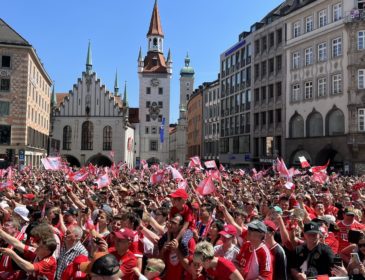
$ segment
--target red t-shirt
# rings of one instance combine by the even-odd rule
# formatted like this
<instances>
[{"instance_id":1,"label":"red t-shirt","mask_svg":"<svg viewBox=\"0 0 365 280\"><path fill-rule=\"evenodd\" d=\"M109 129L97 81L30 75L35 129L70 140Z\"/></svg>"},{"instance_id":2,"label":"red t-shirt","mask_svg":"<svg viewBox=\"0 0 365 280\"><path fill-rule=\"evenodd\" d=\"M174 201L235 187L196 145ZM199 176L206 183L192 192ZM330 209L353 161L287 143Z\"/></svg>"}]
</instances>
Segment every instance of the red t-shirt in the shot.
<instances>
[{"instance_id":1,"label":"red t-shirt","mask_svg":"<svg viewBox=\"0 0 365 280\"><path fill-rule=\"evenodd\" d=\"M61 280L86 280L87 278L87 274L82 272L81 272L79 267L82 262L86 262L89 261L88 257L84 255L79 255L69 264L63 272L61 276Z\"/></svg>"},{"instance_id":2,"label":"red t-shirt","mask_svg":"<svg viewBox=\"0 0 365 280\"><path fill-rule=\"evenodd\" d=\"M218 257L218 261L217 265L215 269L210 268L206 270L207 274L211 277L216 280L224 280L229 279L230 275L236 270L236 268L232 262L228 260L221 257Z\"/></svg>"},{"instance_id":3,"label":"red t-shirt","mask_svg":"<svg viewBox=\"0 0 365 280\"><path fill-rule=\"evenodd\" d=\"M332 250L335 253L333 254L338 254L339 250L339 240L338 240L333 232L329 232L327 237L325 239L325 244L329 246Z\"/></svg>"},{"instance_id":4,"label":"red t-shirt","mask_svg":"<svg viewBox=\"0 0 365 280\"><path fill-rule=\"evenodd\" d=\"M342 220L338 222L337 225L339 229L336 236L339 241L339 245L338 252L340 252L346 247L350 245L350 244L348 241L348 233L350 229L353 230L361 230L365 229L365 225L362 224L355 220L354 221L351 225L345 225Z\"/></svg>"},{"instance_id":5,"label":"red t-shirt","mask_svg":"<svg viewBox=\"0 0 365 280\"><path fill-rule=\"evenodd\" d=\"M144 249L144 245L142 241L143 239L143 235L138 233L138 231L133 231L134 235L134 238L132 243L130 244L129 249L137 258L141 258L143 257Z\"/></svg>"},{"instance_id":6,"label":"red t-shirt","mask_svg":"<svg viewBox=\"0 0 365 280\"><path fill-rule=\"evenodd\" d=\"M189 222L189 227L190 229L194 229L195 227L195 221L193 211L185 204L184 203L183 208L181 211L176 208L177 207L172 207L169 215L170 219L174 217L176 214L180 214L183 218L185 223L186 222Z\"/></svg>"},{"instance_id":7,"label":"red t-shirt","mask_svg":"<svg viewBox=\"0 0 365 280\"><path fill-rule=\"evenodd\" d=\"M164 277L164 280L171 280L184 279L183 275L185 271L179 260L177 253L169 250L166 250L164 254L164 260L166 267L166 273ZM187 258L192 258L193 254L195 250L195 246L196 244L194 239L193 238L189 240L188 244L189 252L189 257Z\"/></svg>"},{"instance_id":8,"label":"red t-shirt","mask_svg":"<svg viewBox=\"0 0 365 280\"><path fill-rule=\"evenodd\" d=\"M338 208L332 205L329 205L325 210L325 214L332 215L335 217L337 217L338 212Z\"/></svg>"},{"instance_id":9,"label":"red t-shirt","mask_svg":"<svg viewBox=\"0 0 365 280\"><path fill-rule=\"evenodd\" d=\"M134 267L137 267L137 259L133 253L129 250L122 256L120 256L117 252L115 248L109 248L109 253L113 254L116 257L120 264L120 269L123 273L125 275L121 278L124 280L130 280L139 279L136 275L133 270Z\"/></svg>"},{"instance_id":10,"label":"red t-shirt","mask_svg":"<svg viewBox=\"0 0 365 280\"><path fill-rule=\"evenodd\" d=\"M31 280L36 280L40 279L45 280L54 280L57 266L57 262L55 258L52 256L39 260L38 260L37 256L34 260L35 252L36 248L27 246L25 246L24 251L24 257L28 260L30 260L34 259L33 265L34 267L34 272L30 275L28 279Z\"/></svg>"},{"instance_id":11,"label":"red t-shirt","mask_svg":"<svg viewBox=\"0 0 365 280\"><path fill-rule=\"evenodd\" d=\"M250 243L249 241L243 244L239 253L236 258L239 265L239 269L245 280L251 280L256 279L260 276L260 279L272 280L272 272L271 257L270 252L266 245L262 243L255 251L251 251L250 247Z\"/></svg>"}]
</instances>

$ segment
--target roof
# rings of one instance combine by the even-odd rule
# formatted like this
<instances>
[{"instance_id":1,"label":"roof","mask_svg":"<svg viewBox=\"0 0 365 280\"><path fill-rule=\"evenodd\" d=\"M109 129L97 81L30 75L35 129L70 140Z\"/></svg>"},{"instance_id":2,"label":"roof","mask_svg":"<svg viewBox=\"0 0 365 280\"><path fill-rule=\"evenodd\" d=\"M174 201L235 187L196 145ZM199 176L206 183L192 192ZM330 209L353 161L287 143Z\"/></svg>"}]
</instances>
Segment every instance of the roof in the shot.
<instances>
[{"instance_id":1,"label":"roof","mask_svg":"<svg viewBox=\"0 0 365 280\"><path fill-rule=\"evenodd\" d=\"M31 46L27 40L26 40L12 28L2 19L0 17L0 42L1 44L18 45L27 46Z\"/></svg>"},{"instance_id":2,"label":"roof","mask_svg":"<svg viewBox=\"0 0 365 280\"><path fill-rule=\"evenodd\" d=\"M153 52L149 51L147 54L147 55L144 60L144 67L143 72L162 73L167 73L167 71L166 62L164 57L163 54L157 52Z\"/></svg>"},{"instance_id":3,"label":"roof","mask_svg":"<svg viewBox=\"0 0 365 280\"><path fill-rule=\"evenodd\" d=\"M132 123L139 123L139 108L129 108L129 122Z\"/></svg>"},{"instance_id":4,"label":"roof","mask_svg":"<svg viewBox=\"0 0 365 280\"><path fill-rule=\"evenodd\" d=\"M189 65L190 63L190 59L188 55L188 53L185 59L185 66L181 69L180 74L181 75L194 75L195 73L194 69Z\"/></svg>"},{"instance_id":5,"label":"roof","mask_svg":"<svg viewBox=\"0 0 365 280\"><path fill-rule=\"evenodd\" d=\"M57 106L58 108L61 104L62 103L63 103L65 97L68 96L68 93L56 93Z\"/></svg>"},{"instance_id":6,"label":"roof","mask_svg":"<svg viewBox=\"0 0 365 280\"><path fill-rule=\"evenodd\" d=\"M157 2L157 0L156 0L154 6L151 18L149 29L147 36L157 35L158 36L164 37L164 35L162 29Z\"/></svg>"}]
</instances>

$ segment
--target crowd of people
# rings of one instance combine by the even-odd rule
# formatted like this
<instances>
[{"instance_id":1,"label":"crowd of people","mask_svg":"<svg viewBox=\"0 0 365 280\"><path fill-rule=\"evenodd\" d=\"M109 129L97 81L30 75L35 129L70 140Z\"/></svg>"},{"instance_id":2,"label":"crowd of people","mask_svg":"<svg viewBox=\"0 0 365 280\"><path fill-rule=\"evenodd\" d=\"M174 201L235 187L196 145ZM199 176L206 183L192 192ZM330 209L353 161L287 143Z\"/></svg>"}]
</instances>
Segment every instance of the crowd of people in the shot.
<instances>
[{"instance_id":1,"label":"crowd of people","mask_svg":"<svg viewBox=\"0 0 365 280\"><path fill-rule=\"evenodd\" d=\"M82 169L89 175L76 179L64 170L50 171L44 169L28 168L21 170L11 168L0 173L0 279L78 280L85 279L164 279L168 280L189 279L229 279L233 280L274 279L328 279L335 276L344 279L365 279L365 197L363 177L328 175L323 183L315 180L308 169L296 172L290 178L282 176L275 168L258 176L256 171L228 170L222 168L206 170L199 167L172 167L142 165L139 169L131 169L124 165L108 169L89 166ZM99 175L110 172L111 180L107 185L100 186L95 180Z\"/></svg>"}]
</instances>

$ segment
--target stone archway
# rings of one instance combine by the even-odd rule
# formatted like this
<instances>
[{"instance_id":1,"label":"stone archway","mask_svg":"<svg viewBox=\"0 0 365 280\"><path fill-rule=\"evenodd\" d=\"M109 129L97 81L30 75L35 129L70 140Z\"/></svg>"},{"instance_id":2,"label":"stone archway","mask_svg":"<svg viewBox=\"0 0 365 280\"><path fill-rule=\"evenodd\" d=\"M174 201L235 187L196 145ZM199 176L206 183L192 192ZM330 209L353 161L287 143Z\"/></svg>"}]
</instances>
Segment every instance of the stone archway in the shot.
<instances>
[{"instance_id":1,"label":"stone archway","mask_svg":"<svg viewBox=\"0 0 365 280\"><path fill-rule=\"evenodd\" d=\"M112 161L106 156L102 154L98 154L93 156L88 159L87 164L91 163L96 166L104 167L106 166L110 167L112 165Z\"/></svg>"},{"instance_id":2,"label":"stone archway","mask_svg":"<svg viewBox=\"0 0 365 280\"><path fill-rule=\"evenodd\" d=\"M294 151L290 157L290 161L289 159L290 165L296 166L300 166L300 162L299 158L300 156L304 156L308 162L309 163L311 164L312 162L312 158L308 152L303 149L299 149L295 151Z\"/></svg>"},{"instance_id":3,"label":"stone archway","mask_svg":"<svg viewBox=\"0 0 365 280\"><path fill-rule=\"evenodd\" d=\"M326 164L328 160L331 161L329 165L337 169L343 168L344 163L343 161L343 157L338 151L334 149L330 146L326 146L321 150L318 153L315 160L316 165L322 165Z\"/></svg>"},{"instance_id":4,"label":"stone archway","mask_svg":"<svg viewBox=\"0 0 365 280\"><path fill-rule=\"evenodd\" d=\"M70 155L62 155L63 158L68 162L70 167L81 167L80 161L74 156Z\"/></svg>"}]
</instances>

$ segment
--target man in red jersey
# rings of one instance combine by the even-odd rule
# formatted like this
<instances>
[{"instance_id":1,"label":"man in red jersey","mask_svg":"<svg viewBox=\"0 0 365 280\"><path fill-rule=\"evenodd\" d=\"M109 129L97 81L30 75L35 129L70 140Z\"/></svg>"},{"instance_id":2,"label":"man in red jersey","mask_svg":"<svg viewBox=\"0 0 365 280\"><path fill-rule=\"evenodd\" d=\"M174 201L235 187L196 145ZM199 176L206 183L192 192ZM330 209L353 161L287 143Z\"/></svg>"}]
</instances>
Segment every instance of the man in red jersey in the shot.
<instances>
[{"instance_id":1,"label":"man in red jersey","mask_svg":"<svg viewBox=\"0 0 365 280\"><path fill-rule=\"evenodd\" d=\"M337 238L339 241L339 245L338 252L340 252L346 247L351 244L348 241L348 233L350 229L353 230L363 230L365 229L365 225L362 224L355 220L355 213L353 208L346 208L344 212L344 216L343 220L338 222L337 225L339 229L339 231L337 234Z\"/></svg>"},{"instance_id":2,"label":"man in red jersey","mask_svg":"<svg viewBox=\"0 0 365 280\"><path fill-rule=\"evenodd\" d=\"M267 232L267 228L265 224L259 220L255 220L248 224L247 242L242 245L240 252L237 256L238 268L245 280L263 279L272 280L272 272L271 257L270 252L264 242L265 236Z\"/></svg>"}]
</instances>

